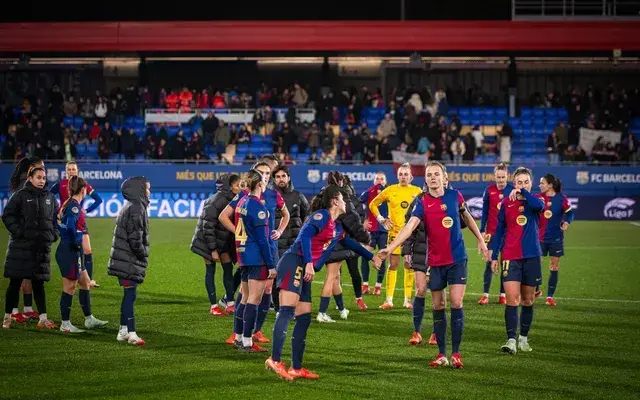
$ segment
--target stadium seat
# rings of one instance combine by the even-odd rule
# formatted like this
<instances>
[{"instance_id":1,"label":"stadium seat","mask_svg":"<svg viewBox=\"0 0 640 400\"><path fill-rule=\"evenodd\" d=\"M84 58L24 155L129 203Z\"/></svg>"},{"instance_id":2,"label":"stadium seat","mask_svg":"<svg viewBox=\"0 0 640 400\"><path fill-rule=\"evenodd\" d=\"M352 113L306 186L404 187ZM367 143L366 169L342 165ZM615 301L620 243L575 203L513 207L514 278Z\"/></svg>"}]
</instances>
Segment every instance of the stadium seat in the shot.
<instances>
[{"instance_id":1,"label":"stadium seat","mask_svg":"<svg viewBox=\"0 0 640 400\"><path fill-rule=\"evenodd\" d=\"M531 119L532 117L532 109L527 107L523 107L521 110L521 118L524 119Z\"/></svg>"},{"instance_id":2,"label":"stadium seat","mask_svg":"<svg viewBox=\"0 0 640 400\"><path fill-rule=\"evenodd\" d=\"M517 128L521 126L521 122L520 118L509 118L509 123L513 129Z\"/></svg>"},{"instance_id":3,"label":"stadium seat","mask_svg":"<svg viewBox=\"0 0 640 400\"><path fill-rule=\"evenodd\" d=\"M471 109L469 108L462 107L458 109L458 114L461 119L466 118L470 118L471 116Z\"/></svg>"},{"instance_id":4,"label":"stadium seat","mask_svg":"<svg viewBox=\"0 0 640 400\"><path fill-rule=\"evenodd\" d=\"M74 118L72 117L65 116L63 119L64 126L73 126L74 122Z\"/></svg>"},{"instance_id":5,"label":"stadium seat","mask_svg":"<svg viewBox=\"0 0 640 400\"><path fill-rule=\"evenodd\" d=\"M558 115L558 109L556 108L547 108L546 107L545 112L547 119L549 119L549 117L557 117Z\"/></svg>"},{"instance_id":6,"label":"stadium seat","mask_svg":"<svg viewBox=\"0 0 640 400\"><path fill-rule=\"evenodd\" d=\"M533 111L533 117L536 119L543 119L545 115L545 109L541 108L534 108Z\"/></svg>"},{"instance_id":7,"label":"stadium seat","mask_svg":"<svg viewBox=\"0 0 640 400\"><path fill-rule=\"evenodd\" d=\"M559 108L558 111L558 116L561 120L566 121L568 117L568 111L564 108Z\"/></svg>"},{"instance_id":8,"label":"stadium seat","mask_svg":"<svg viewBox=\"0 0 640 400\"><path fill-rule=\"evenodd\" d=\"M505 108L497 108L495 111L495 117L500 120L506 120L508 117L508 110Z\"/></svg>"}]
</instances>

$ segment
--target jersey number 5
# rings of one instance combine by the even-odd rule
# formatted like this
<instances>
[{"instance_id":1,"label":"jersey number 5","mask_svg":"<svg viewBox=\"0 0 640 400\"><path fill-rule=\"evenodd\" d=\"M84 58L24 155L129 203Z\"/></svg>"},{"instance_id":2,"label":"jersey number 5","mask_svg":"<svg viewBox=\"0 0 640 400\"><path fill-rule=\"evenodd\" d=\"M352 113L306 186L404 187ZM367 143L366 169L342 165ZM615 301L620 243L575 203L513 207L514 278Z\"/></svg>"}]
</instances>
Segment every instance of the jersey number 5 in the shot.
<instances>
[{"instance_id":1,"label":"jersey number 5","mask_svg":"<svg viewBox=\"0 0 640 400\"><path fill-rule=\"evenodd\" d=\"M241 245L245 245L248 237L244 226L243 221L240 217L236 226L235 233L235 235L236 241L239 241Z\"/></svg>"}]
</instances>

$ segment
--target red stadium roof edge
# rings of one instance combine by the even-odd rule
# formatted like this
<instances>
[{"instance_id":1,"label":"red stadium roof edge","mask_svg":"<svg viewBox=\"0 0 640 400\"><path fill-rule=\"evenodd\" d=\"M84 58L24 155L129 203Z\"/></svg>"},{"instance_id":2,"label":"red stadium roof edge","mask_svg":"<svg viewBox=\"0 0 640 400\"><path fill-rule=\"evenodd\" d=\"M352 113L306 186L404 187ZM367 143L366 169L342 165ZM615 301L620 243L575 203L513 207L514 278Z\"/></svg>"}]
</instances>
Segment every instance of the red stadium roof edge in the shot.
<instances>
[{"instance_id":1,"label":"red stadium roof edge","mask_svg":"<svg viewBox=\"0 0 640 400\"><path fill-rule=\"evenodd\" d=\"M403 22L373 21L343 21L303 22L279 21L261 22L253 21L229 21L225 22L88 22L66 23L0 23L0 52L136 52L185 51L609 51L615 49L634 51L640 50L640 25L636 22L533 22L511 21L407 21Z\"/></svg>"}]
</instances>

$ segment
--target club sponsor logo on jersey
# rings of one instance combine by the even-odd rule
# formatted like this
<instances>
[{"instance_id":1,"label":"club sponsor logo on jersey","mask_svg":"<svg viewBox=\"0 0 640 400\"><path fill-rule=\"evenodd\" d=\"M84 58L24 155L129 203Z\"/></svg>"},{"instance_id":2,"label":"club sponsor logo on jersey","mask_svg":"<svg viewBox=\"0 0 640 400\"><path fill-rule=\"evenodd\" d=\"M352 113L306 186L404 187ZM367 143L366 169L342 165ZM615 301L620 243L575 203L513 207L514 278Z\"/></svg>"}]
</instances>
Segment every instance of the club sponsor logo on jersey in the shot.
<instances>
[{"instance_id":1,"label":"club sponsor logo on jersey","mask_svg":"<svg viewBox=\"0 0 640 400\"><path fill-rule=\"evenodd\" d=\"M267 217L267 213L264 211L260 211L258 214L258 218L263 220Z\"/></svg>"},{"instance_id":2,"label":"club sponsor logo on jersey","mask_svg":"<svg viewBox=\"0 0 640 400\"><path fill-rule=\"evenodd\" d=\"M442 211L446 211L447 209L447 205L445 204L441 204L440 208L441 208Z\"/></svg>"},{"instance_id":3,"label":"club sponsor logo on jersey","mask_svg":"<svg viewBox=\"0 0 640 400\"><path fill-rule=\"evenodd\" d=\"M72 207L71 211L76 214L80 211L79 210L78 207L74 207L76 206Z\"/></svg>"},{"instance_id":4,"label":"club sponsor logo on jersey","mask_svg":"<svg viewBox=\"0 0 640 400\"><path fill-rule=\"evenodd\" d=\"M525 226L526 225L528 220L526 216L522 215L519 215L516 219L516 223L521 226Z\"/></svg>"},{"instance_id":5,"label":"club sponsor logo on jersey","mask_svg":"<svg viewBox=\"0 0 640 400\"><path fill-rule=\"evenodd\" d=\"M454 223L453 219L451 217L447 216L442 219L442 226L448 229L452 227Z\"/></svg>"},{"instance_id":6,"label":"club sponsor logo on jersey","mask_svg":"<svg viewBox=\"0 0 640 400\"><path fill-rule=\"evenodd\" d=\"M409 203L406 201L402 201L401 204L400 204L403 209L407 209L409 207Z\"/></svg>"},{"instance_id":7,"label":"club sponsor logo on jersey","mask_svg":"<svg viewBox=\"0 0 640 400\"><path fill-rule=\"evenodd\" d=\"M551 210L546 210L545 209L544 214L543 214L546 219L550 219L551 218L553 214Z\"/></svg>"},{"instance_id":8,"label":"club sponsor logo on jersey","mask_svg":"<svg viewBox=\"0 0 640 400\"><path fill-rule=\"evenodd\" d=\"M323 218L321 213L316 213L313 218L315 219L313 220L322 220L322 218Z\"/></svg>"},{"instance_id":9,"label":"club sponsor logo on jersey","mask_svg":"<svg viewBox=\"0 0 640 400\"><path fill-rule=\"evenodd\" d=\"M631 218L634 214L634 208L636 201L632 199L628 198L614 198L605 205L603 212L605 218L610 219L617 219L619 220Z\"/></svg>"},{"instance_id":10,"label":"club sponsor logo on jersey","mask_svg":"<svg viewBox=\"0 0 640 400\"><path fill-rule=\"evenodd\" d=\"M523 212L524 210L524 206L519 206L518 210L519 212Z\"/></svg>"}]
</instances>

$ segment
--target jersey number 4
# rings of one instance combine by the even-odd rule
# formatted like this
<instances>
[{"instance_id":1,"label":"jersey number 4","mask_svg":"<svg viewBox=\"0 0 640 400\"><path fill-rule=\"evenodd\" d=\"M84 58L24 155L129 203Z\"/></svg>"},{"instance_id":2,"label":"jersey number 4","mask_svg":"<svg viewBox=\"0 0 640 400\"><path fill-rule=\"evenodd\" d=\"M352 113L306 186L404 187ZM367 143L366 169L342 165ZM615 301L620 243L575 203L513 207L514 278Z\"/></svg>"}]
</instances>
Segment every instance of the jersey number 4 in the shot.
<instances>
[{"instance_id":1,"label":"jersey number 4","mask_svg":"<svg viewBox=\"0 0 640 400\"><path fill-rule=\"evenodd\" d=\"M243 223L243 220L240 218L237 223L235 231L235 235L236 241L239 241L241 245L245 245L248 237Z\"/></svg>"}]
</instances>

